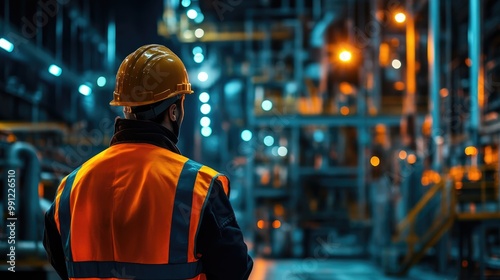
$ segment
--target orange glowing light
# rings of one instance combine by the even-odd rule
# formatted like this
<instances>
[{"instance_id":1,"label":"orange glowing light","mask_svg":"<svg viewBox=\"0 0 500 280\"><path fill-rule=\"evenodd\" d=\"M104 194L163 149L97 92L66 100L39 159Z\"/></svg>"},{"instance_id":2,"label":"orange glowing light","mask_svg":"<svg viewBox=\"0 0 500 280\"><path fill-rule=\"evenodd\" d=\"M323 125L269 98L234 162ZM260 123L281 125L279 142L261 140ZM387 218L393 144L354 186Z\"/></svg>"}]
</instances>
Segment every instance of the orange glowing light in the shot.
<instances>
[{"instance_id":1,"label":"orange glowing light","mask_svg":"<svg viewBox=\"0 0 500 280\"><path fill-rule=\"evenodd\" d=\"M265 222L262 220L258 220L257 225L257 226L259 229L263 229L264 227Z\"/></svg>"},{"instance_id":2,"label":"orange glowing light","mask_svg":"<svg viewBox=\"0 0 500 280\"><path fill-rule=\"evenodd\" d=\"M375 167L379 165L380 164L380 160L379 157L375 156L372 156L370 160L370 164Z\"/></svg>"},{"instance_id":3,"label":"orange glowing light","mask_svg":"<svg viewBox=\"0 0 500 280\"><path fill-rule=\"evenodd\" d=\"M276 204L274 207L274 213L276 216L280 216L284 215L285 210L282 204Z\"/></svg>"},{"instance_id":4,"label":"orange glowing light","mask_svg":"<svg viewBox=\"0 0 500 280\"><path fill-rule=\"evenodd\" d=\"M477 155L477 148L473 146L470 146L466 147L464 151L466 155L471 156Z\"/></svg>"},{"instance_id":5,"label":"orange glowing light","mask_svg":"<svg viewBox=\"0 0 500 280\"><path fill-rule=\"evenodd\" d=\"M427 186L431 183L428 176L424 175L421 179L421 182L422 186Z\"/></svg>"},{"instance_id":6,"label":"orange glowing light","mask_svg":"<svg viewBox=\"0 0 500 280\"><path fill-rule=\"evenodd\" d=\"M352 58L352 53L346 50L344 50L339 53L339 59L344 62L347 62L351 60Z\"/></svg>"},{"instance_id":7,"label":"orange glowing light","mask_svg":"<svg viewBox=\"0 0 500 280\"><path fill-rule=\"evenodd\" d=\"M442 98L447 97L449 92L448 93L448 89L447 88L443 88L441 89L440 90L440 94Z\"/></svg>"},{"instance_id":8,"label":"orange glowing light","mask_svg":"<svg viewBox=\"0 0 500 280\"><path fill-rule=\"evenodd\" d=\"M417 159L415 154L409 154L407 157L407 161L409 164L413 164L415 163Z\"/></svg>"},{"instance_id":9,"label":"orange glowing light","mask_svg":"<svg viewBox=\"0 0 500 280\"><path fill-rule=\"evenodd\" d=\"M272 227L276 229L281 227L281 222L278 220L274 220L272 224Z\"/></svg>"},{"instance_id":10,"label":"orange glowing light","mask_svg":"<svg viewBox=\"0 0 500 280\"><path fill-rule=\"evenodd\" d=\"M7 137L7 142L12 143L16 141L16 136L13 134L9 134Z\"/></svg>"},{"instance_id":11,"label":"orange glowing light","mask_svg":"<svg viewBox=\"0 0 500 280\"><path fill-rule=\"evenodd\" d=\"M401 150L399 153L399 157L402 161L403 160L407 158L407 152L405 150Z\"/></svg>"},{"instance_id":12,"label":"orange glowing light","mask_svg":"<svg viewBox=\"0 0 500 280\"><path fill-rule=\"evenodd\" d=\"M470 58L466 58L465 63L469 68L472 64L472 60Z\"/></svg>"},{"instance_id":13,"label":"orange glowing light","mask_svg":"<svg viewBox=\"0 0 500 280\"><path fill-rule=\"evenodd\" d=\"M340 92L346 95L350 95L354 93L354 91L355 91L353 87L350 83L346 82L341 82L339 86Z\"/></svg>"},{"instance_id":14,"label":"orange glowing light","mask_svg":"<svg viewBox=\"0 0 500 280\"><path fill-rule=\"evenodd\" d=\"M399 91L401 91L405 89L405 83L401 81L398 81L394 83L394 88Z\"/></svg>"},{"instance_id":15,"label":"orange glowing light","mask_svg":"<svg viewBox=\"0 0 500 280\"><path fill-rule=\"evenodd\" d=\"M476 181L480 180L482 176L482 172L476 167L471 167L468 171L467 178L471 181Z\"/></svg>"},{"instance_id":16,"label":"orange glowing light","mask_svg":"<svg viewBox=\"0 0 500 280\"><path fill-rule=\"evenodd\" d=\"M455 189L459 190L462 189L462 185L463 186L462 182L455 182Z\"/></svg>"},{"instance_id":17,"label":"orange glowing light","mask_svg":"<svg viewBox=\"0 0 500 280\"><path fill-rule=\"evenodd\" d=\"M349 109L347 106L342 106L340 109L340 113L343 115L348 115L350 110Z\"/></svg>"},{"instance_id":18,"label":"orange glowing light","mask_svg":"<svg viewBox=\"0 0 500 280\"><path fill-rule=\"evenodd\" d=\"M394 18L396 22L401 23L405 22L406 18L406 15L404 13L400 12L399 12L395 14Z\"/></svg>"}]
</instances>

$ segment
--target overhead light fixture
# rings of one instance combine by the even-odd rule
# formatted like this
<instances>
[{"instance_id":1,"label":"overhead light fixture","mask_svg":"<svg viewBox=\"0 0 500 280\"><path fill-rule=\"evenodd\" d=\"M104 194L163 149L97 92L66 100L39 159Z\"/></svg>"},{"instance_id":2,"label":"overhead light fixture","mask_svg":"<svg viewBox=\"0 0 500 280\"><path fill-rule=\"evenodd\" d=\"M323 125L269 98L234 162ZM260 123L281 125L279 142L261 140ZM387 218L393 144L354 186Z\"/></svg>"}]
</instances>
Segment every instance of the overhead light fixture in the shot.
<instances>
[{"instance_id":1,"label":"overhead light fixture","mask_svg":"<svg viewBox=\"0 0 500 280\"><path fill-rule=\"evenodd\" d=\"M188 40L193 38L193 31L189 30L185 30L183 33L183 37L186 39L188 39Z\"/></svg>"},{"instance_id":2,"label":"overhead light fixture","mask_svg":"<svg viewBox=\"0 0 500 280\"><path fill-rule=\"evenodd\" d=\"M401 61L397 59L393 59L391 64L394 69L399 69L402 65Z\"/></svg>"},{"instance_id":3,"label":"overhead light fixture","mask_svg":"<svg viewBox=\"0 0 500 280\"><path fill-rule=\"evenodd\" d=\"M99 87L103 87L105 86L107 81L105 77L104 76L100 76L97 80L97 84Z\"/></svg>"},{"instance_id":4,"label":"overhead light fixture","mask_svg":"<svg viewBox=\"0 0 500 280\"><path fill-rule=\"evenodd\" d=\"M198 14L194 20L196 24L197 22L198 24L203 22L204 18L203 12L202 14L201 12L199 13Z\"/></svg>"},{"instance_id":5,"label":"overhead light fixture","mask_svg":"<svg viewBox=\"0 0 500 280\"><path fill-rule=\"evenodd\" d=\"M195 55L199 53L203 53L203 49L199 46L195 46L192 50L193 55Z\"/></svg>"},{"instance_id":6,"label":"overhead light fixture","mask_svg":"<svg viewBox=\"0 0 500 280\"><path fill-rule=\"evenodd\" d=\"M273 105L271 101L269 100L264 100L261 104L262 109L265 111L270 111L272 109Z\"/></svg>"},{"instance_id":7,"label":"overhead light fixture","mask_svg":"<svg viewBox=\"0 0 500 280\"><path fill-rule=\"evenodd\" d=\"M277 153L278 155L283 157L287 155L288 151L286 147L282 146L281 146L277 149Z\"/></svg>"},{"instance_id":8,"label":"overhead light fixture","mask_svg":"<svg viewBox=\"0 0 500 280\"><path fill-rule=\"evenodd\" d=\"M269 147L273 145L274 143L274 138L272 136L268 135L269 136L265 136L263 142L264 140L264 144Z\"/></svg>"},{"instance_id":9,"label":"overhead light fixture","mask_svg":"<svg viewBox=\"0 0 500 280\"><path fill-rule=\"evenodd\" d=\"M202 127L201 130L201 134L205 137L207 137L211 135L212 133L212 129L209 127Z\"/></svg>"},{"instance_id":10,"label":"overhead light fixture","mask_svg":"<svg viewBox=\"0 0 500 280\"><path fill-rule=\"evenodd\" d=\"M62 73L62 69L58 66L54 64L51 64L48 69L49 73L57 77L61 75Z\"/></svg>"},{"instance_id":11,"label":"overhead light fixture","mask_svg":"<svg viewBox=\"0 0 500 280\"><path fill-rule=\"evenodd\" d=\"M197 11L193 9L189 9L186 14L187 14L188 18L193 19L194 19L198 16L198 12Z\"/></svg>"},{"instance_id":12,"label":"overhead light fixture","mask_svg":"<svg viewBox=\"0 0 500 280\"><path fill-rule=\"evenodd\" d=\"M199 98L200 102L205 103L209 101L210 97L210 95L206 92L202 92L201 94L200 92Z\"/></svg>"},{"instance_id":13,"label":"overhead light fixture","mask_svg":"<svg viewBox=\"0 0 500 280\"><path fill-rule=\"evenodd\" d=\"M209 117L205 116L200 119L200 124L202 127L206 127L210 126L211 122L211 119Z\"/></svg>"},{"instance_id":14,"label":"overhead light fixture","mask_svg":"<svg viewBox=\"0 0 500 280\"><path fill-rule=\"evenodd\" d=\"M202 53L198 53L194 55L194 58L193 58L196 63L200 63L204 61L204 55Z\"/></svg>"},{"instance_id":15,"label":"overhead light fixture","mask_svg":"<svg viewBox=\"0 0 500 280\"><path fill-rule=\"evenodd\" d=\"M204 82L208 80L208 76L207 72L202 71L202 72L199 73L198 76L199 81Z\"/></svg>"},{"instance_id":16,"label":"overhead light fixture","mask_svg":"<svg viewBox=\"0 0 500 280\"><path fill-rule=\"evenodd\" d=\"M404 13L400 12L396 13L398 14L395 14L394 18L396 22L401 23L405 22L406 18L406 15Z\"/></svg>"},{"instance_id":17,"label":"overhead light fixture","mask_svg":"<svg viewBox=\"0 0 500 280\"><path fill-rule=\"evenodd\" d=\"M79 93L85 96L87 96L91 94L92 93L92 89L89 85L85 84L81 84L78 89Z\"/></svg>"},{"instance_id":18,"label":"overhead light fixture","mask_svg":"<svg viewBox=\"0 0 500 280\"><path fill-rule=\"evenodd\" d=\"M204 30L201 28L197 28L194 33L195 35L195 37L199 38L203 37L204 33Z\"/></svg>"},{"instance_id":19,"label":"overhead light fixture","mask_svg":"<svg viewBox=\"0 0 500 280\"><path fill-rule=\"evenodd\" d=\"M352 59L352 55L351 52L347 51L348 50L344 50L339 53L339 59L344 62L347 62L351 60Z\"/></svg>"},{"instance_id":20,"label":"overhead light fixture","mask_svg":"<svg viewBox=\"0 0 500 280\"><path fill-rule=\"evenodd\" d=\"M14 50L14 46L11 42L4 38L0 38L0 48L1 48L10 53L11 52Z\"/></svg>"},{"instance_id":21,"label":"overhead light fixture","mask_svg":"<svg viewBox=\"0 0 500 280\"><path fill-rule=\"evenodd\" d=\"M211 110L211 106L209 104L205 103L206 104L201 105L200 110L201 113L205 115L209 114Z\"/></svg>"},{"instance_id":22,"label":"overhead light fixture","mask_svg":"<svg viewBox=\"0 0 500 280\"><path fill-rule=\"evenodd\" d=\"M252 138L252 132L249 130L243 130L241 133L241 138L242 140L247 142L251 140Z\"/></svg>"}]
</instances>

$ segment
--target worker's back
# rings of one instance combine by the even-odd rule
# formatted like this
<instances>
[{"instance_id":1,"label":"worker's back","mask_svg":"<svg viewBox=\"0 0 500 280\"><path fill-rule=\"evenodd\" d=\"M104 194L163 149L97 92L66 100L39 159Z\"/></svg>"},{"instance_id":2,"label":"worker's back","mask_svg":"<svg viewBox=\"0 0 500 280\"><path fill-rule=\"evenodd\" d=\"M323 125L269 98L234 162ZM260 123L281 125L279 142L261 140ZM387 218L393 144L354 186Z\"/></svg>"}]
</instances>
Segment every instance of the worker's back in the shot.
<instances>
[{"instance_id":1,"label":"worker's back","mask_svg":"<svg viewBox=\"0 0 500 280\"><path fill-rule=\"evenodd\" d=\"M197 232L199 227L203 206L214 176L220 180L227 193L227 178L219 175L212 169L195 162L183 156L151 144L143 143L127 143L113 145L84 164L67 177L57 195L55 213L64 246L69 276L85 277L134 278L138 279L170 276L174 279L184 279L193 277L200 273L201 269L195 250Z\"/></svg>"}]
</instances>

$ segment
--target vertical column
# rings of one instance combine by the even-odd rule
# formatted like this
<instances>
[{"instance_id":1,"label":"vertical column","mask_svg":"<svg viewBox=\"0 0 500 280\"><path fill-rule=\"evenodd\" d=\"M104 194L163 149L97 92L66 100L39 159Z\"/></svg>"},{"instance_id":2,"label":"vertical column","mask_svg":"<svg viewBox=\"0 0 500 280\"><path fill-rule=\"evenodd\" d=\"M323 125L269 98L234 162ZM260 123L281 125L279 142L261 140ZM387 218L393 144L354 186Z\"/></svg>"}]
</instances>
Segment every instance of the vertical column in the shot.
<instances>
[{"instance_id":1,"label":"vertical column","mask_svg":"<svg viewBox=\"0 0 500 280\"><path fill-rule=\"evenodd\" d=\"M407 4L406 45L406 94L403 106L403 115L411 115L416 113L415 104L416 80L415 53L415 25L414 21L413 0L407 0Z\"/></svg>"},{"instance_id":2,"label":"vertical column","mask_svg":"<svg viewBox=\"0 0 500 280\"><path fill-rule=\"evenodd\" d=\"M440 117L440 102L441 72L441 63L440 38L441 34L440 17L440 0L434 0L429 2L429 7L428 52L429 78L430 106L429 110L432 118L431 140L432 150L432 169L439 172L441 165L440 153L438 151L441 145L442 141L440 137L440 126L441 122Z\"/></svg>"},{"instance_id":3,"label":"vertical column","mask_svg":"<svg viewBox=\"0 0 500 280\"><path fill-rule=\"evenodd\" d=\"M358 195L358 217L364 219L365 217L367 201L366 194L367 170L367 150L369 146L369 137L368 129L366 123L361 123L357 125L358 141L358 172L357 176L358 190L357 189Z\"/></svg>"},{"instance_id":4,"label":"vertical column","mask_svg":"<svg viewBox=\"0 0 500 280\"><path fill-rule=\"evenodd\" d=\"M107 65L106 70L111 73L114 71L116 55L116 32L115 17L114 10L110 9L109 15L109 19L107 31L107 53L106 51Z\"/></svg>"},{"instance_id":5,"label":"vertical column","mask_svg":"<svg viewBox=\"0 0 500 280\"><path fill-rule=\"evenodd\" d=\"M469 49L469 57L471 61L470 72L470 135L473 146L478 147L479 143L479 137L478 132L480 123L479 96L479 86L480 88L479 79L480 63L481 41L480 18L481 1L475 0L470 0L469 15L469 35L468 39Z\"/></svg>"},{"instance_id":6,"label":"vertical column","mask_svg":"<svg viewBox=\"0 0 500 280\"><path fill-rule=\"evenodd\" d=\"M373 47L374 62L372 66L373 66L373 85L372 89L371 96L373 102L371 107L369 109L370 114L373 114L373 109L377 113L379 113L381 104L381 80L382 82L381 73L381 69L379 61L380 53L380 46L381 42L382 32L381 28L382 24L377 14L380 9L381 4L381 0L372 0L372 8L375 13L375 18L377 22L376 26L380 29L375 34L372 41L373 43L372 47Z\"/></svg>"}]
</instances>

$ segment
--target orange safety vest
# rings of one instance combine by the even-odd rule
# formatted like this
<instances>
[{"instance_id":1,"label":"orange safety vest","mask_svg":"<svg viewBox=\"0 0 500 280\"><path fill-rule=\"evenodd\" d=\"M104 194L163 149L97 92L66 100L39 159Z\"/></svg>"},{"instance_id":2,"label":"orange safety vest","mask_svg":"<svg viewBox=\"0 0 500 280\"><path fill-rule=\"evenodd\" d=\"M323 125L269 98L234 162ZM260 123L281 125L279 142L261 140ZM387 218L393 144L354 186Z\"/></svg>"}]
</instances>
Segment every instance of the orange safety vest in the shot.
<instances>
[{"instance_id":1,"label":"orange safety vest","mask_svg":"<svg viewBox=\"0 0 500 280\"><path fill-rule=\"evenodd\" d=\"M220 181L225 193L229 196L229 181L227 177L208 167L166 149L144 143L128 143L113 145L92 158L63 179L56 193L54 217L62 240L69 279L205 279L200 260L201 256L196 254L196 240L208 194L215 180Z\"/></svg>"}]
</instances>

